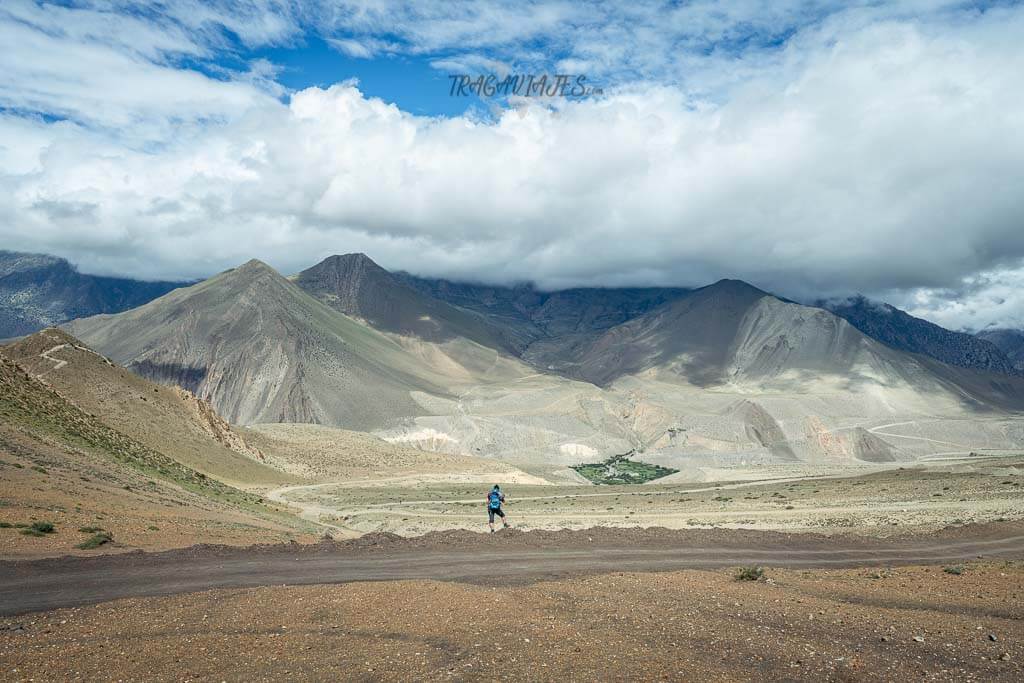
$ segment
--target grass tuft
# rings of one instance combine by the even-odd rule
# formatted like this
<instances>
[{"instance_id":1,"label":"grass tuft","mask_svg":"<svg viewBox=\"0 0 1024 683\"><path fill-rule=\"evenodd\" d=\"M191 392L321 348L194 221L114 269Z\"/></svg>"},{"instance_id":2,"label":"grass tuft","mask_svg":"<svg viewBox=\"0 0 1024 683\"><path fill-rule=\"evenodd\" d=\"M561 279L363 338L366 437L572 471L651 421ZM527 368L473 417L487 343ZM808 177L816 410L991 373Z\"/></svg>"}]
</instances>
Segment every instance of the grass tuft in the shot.
<instances>
[{"instance_id":1,"label":"grass tuft","mask_svg":"<svg viewBox=\"0 0 1024 683\"><path fill-rule=\"evenodd\" d=\"M102 531L95 534L85 541L75 546L79 549L86 550L94 549L113 541L113 538L111 533L107 531Z\"/></svg>"},{"instance_id":2,"label":"grass tuft","mask_svg":"<svg viewBox=\"0 0 1024 683\"><path fill-rule=\"evenodd\" d=\"M41 537L56 532L55 526L51 523L38 521L26 526L22 525L23 527L20 533L28 536Z\"/></svg>"},{"instance_id":3,"label":"grass tuft","mask_svg":"<svg viewBox=\"0 0 1024 683\"><path fill-rule=\"evenodd\" d=\"M952 565L943 567L943 571L948 574L959 576L965 572L965 568L961 565Z\"/></svg>"},{"instance_id":4,"label":"grass tuft","mask_svg":"<svg viewBox=\"0 0 1024 683\"><path fill-rule=\"evenodd\" d=\"M737 572L735 578L739 581L758 581L764 577L764 569L759 566L748 566L746 567L741 567Z\"/></svg>"}]
</instances>

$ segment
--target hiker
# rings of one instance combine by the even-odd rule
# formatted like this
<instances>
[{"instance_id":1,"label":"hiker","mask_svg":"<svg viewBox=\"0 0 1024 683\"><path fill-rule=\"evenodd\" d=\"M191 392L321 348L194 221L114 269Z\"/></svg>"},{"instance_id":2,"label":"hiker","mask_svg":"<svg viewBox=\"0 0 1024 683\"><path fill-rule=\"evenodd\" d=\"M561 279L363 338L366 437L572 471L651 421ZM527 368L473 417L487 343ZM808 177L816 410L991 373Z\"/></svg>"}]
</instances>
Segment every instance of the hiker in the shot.
<instances>
[{"instance_id":1,"label":"hiker","mask_svg":"<svg viewBox=\"0 0 1024 683\"><path fill-rule=\"evenodd\" d=\"M502 508L502 504L505 500L505 495L501 492L499 484L495 484L491 491L487 494L487 507L488 511L490 532L494 534L495 530L494 525L495 515L499 516L502 520L503 528L509 528L508 520Z\"/></svg>"}]
</instances>

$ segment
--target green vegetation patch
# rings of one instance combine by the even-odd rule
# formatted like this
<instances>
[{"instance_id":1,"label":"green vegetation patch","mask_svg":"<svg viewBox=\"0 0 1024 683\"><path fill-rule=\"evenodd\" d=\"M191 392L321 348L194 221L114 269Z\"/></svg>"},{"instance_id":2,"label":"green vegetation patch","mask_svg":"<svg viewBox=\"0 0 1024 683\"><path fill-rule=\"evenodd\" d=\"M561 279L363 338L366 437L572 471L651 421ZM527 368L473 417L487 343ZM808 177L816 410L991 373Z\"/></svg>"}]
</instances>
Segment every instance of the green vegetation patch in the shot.
<instances>
[{"instance_id":1,"label":"green vegetation patch","mask_svg":"<svg viewBox=\"0 0 1024 683\"><path fill-rule=\"evenodd\" d=\"M37 521L28 526L18 525L23 527L20 532L21 534L30 536L41 537L56 532L55 526L52 523Z\"/></svg>"},{"instance_id":2,"label":"green vegetation patch","mask_svg":"<svg viewBox=\"0 0 1024 683\"><path fill-rule=\"evenodd\" d=\"M107 531L102 531L95 534L85 541L75 546L79 549L87 550L97 548L113 540L112 534Z\"/></svg>"},{"instance_id":3,"label":"green vegetation patch","mask_svg":"<svg viewBox=\"0 0 1024 683\"><path fill-rule=\"evenodd\" d=\"M747 566L739 569L735 576L736 580L741 581L758 581L764 577L764 568L757 566Z\"/></svg>"},{"instance_id":4,"label":"green vegetation patch","mask_svg":"<svg viewBox=\"0 0 1024 683\"><path fill-rule=\"evenodd\" d=\"M593 483L601 485L630 484L640 484L660 478L678 472L678 470L628 459L632 453L613 456L604 462L577 465L572 468Z\"/></svg>"}]
</instances>

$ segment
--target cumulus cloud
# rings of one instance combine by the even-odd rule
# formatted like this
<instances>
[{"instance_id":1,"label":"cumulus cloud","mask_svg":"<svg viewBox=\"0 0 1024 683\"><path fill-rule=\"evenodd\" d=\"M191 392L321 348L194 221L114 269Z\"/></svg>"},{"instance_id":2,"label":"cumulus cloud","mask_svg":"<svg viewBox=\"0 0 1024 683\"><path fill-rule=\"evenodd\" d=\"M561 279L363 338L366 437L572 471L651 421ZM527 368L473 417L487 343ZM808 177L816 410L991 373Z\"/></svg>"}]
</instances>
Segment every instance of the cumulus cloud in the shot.
<instances>
[{"instance_id":1,"label":"cumulus cloud","mask_svg":"<svg viewBox=\"0 0 1024 683\"><path fill-rule=\"evenodd\" d=\"M1010 293L1024 278L1024 200L1017 175L1024 162L1024 137L1018 133L1024 102L1024 9L1011 7L979 12L938 7L850 8L827 14L798 2L778 4L767 14L760 3L690 3L655 16L650 9L598 3L474 3L448 4L317 5L237 27L252 44L289 40L311 21L327 33L346 27L348 37L331 36L339 49L439 51L435 64L515 64L512 47L525 43L545 55L544 43L569 22L578 28L556 58L566 65L596 69L614 83L603 98L517 107L491 119L417 116L362 94L353 82L281 95L272 64L254 63L248 72L213 76L179 65L174 54L205 55L217 50L231 21L230 6L169 3L167 16L156 23L128 14L149 28L137 45L122 46L98 19L94 29L67 28L52 7L21 6L18 20L0 21L0 38L17 47L0 56L0 239L4 246L67 255L86 269L148 277L201 277L257 256L290 273L333 253L364 250L385 266L431 275L499 282L531 280L550 288L578 285L704 284L720 277L739 277L793 298L840 296L856 291L882 296L952 328L1021 321L1024 301ZM262 16L259 3L242 3L236 14Z\"/></svg>"}]
</instances>

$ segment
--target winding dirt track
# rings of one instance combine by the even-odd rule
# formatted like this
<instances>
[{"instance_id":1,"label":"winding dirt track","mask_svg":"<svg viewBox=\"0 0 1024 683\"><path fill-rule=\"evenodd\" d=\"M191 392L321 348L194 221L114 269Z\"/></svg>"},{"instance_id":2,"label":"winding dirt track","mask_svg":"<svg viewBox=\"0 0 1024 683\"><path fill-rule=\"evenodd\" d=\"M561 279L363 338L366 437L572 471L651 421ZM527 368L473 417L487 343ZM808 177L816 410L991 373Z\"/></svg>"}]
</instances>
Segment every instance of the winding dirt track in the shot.
<instances>
[{"instance_id":1,"label":"winding dirt track","mask_svg":"<svg viewBox=\"0 0 1024 683\"><path fill-rule=\"evenodd\" d=\"M575 575L623 571L667 571L683 569L707 569L754 564L772 567L820 568L949 563L978 558L1024 559L1024 524L1015 522L953 528L925 536L883 540L738 530L595 529L579 531L503 532L489 536L466 532L442 532L408 540L388 535L370 535L354 541L235 548L220 546L201 546L159 553L139 552L92 557L69 557L0 563L0 616L83 605L127 597L166 595L222 588L415 579L428 579L510 585Z\"/></svg>"}]
</instances>

